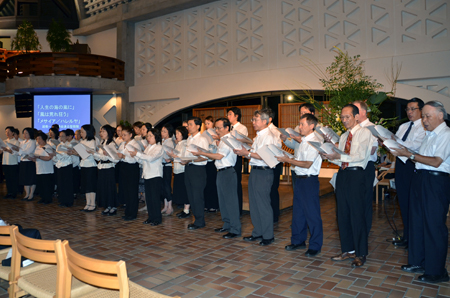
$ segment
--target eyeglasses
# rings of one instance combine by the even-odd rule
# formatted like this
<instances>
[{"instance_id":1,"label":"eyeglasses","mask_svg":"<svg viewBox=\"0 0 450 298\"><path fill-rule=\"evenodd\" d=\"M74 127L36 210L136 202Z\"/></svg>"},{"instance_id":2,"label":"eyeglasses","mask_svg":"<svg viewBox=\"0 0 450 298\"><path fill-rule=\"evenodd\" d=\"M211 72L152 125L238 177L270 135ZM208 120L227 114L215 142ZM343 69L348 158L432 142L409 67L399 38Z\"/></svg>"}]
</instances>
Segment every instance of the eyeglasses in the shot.
<instances>
[{"instance_id":1,"label":"eyeglasses","mask_svg":"<svg viewBox=\"0 0 450 298\"><path fill-rule=\"evenodd\" d=\"M412 112L420 108L406 108L405 111L407 112L412 111Z\"/></svg>"}]
</instances>

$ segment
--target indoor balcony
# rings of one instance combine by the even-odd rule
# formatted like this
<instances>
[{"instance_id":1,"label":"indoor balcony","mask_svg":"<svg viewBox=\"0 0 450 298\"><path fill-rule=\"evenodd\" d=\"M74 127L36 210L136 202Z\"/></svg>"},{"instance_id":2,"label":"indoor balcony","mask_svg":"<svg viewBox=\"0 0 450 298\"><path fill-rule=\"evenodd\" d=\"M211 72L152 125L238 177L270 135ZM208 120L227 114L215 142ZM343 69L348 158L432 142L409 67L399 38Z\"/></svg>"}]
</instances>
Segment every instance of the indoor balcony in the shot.
<instances>
[{"instance_id":1,"label":"indoor balcony","mask_svg":"<svg viewBox=\"0 0 450 298\"><path fill-rule=\"evenodd\" d=\"M16 93L65 92L88 92L94 94L120 94L126 92L126 86L124 80L124 62L114 58L97 55L73 53L27 53L6 58L6 62L0 62L0 82L4 82L4 87L0 89L0 92L6 95L12 95Z\"/></svg>"}]
</instances>

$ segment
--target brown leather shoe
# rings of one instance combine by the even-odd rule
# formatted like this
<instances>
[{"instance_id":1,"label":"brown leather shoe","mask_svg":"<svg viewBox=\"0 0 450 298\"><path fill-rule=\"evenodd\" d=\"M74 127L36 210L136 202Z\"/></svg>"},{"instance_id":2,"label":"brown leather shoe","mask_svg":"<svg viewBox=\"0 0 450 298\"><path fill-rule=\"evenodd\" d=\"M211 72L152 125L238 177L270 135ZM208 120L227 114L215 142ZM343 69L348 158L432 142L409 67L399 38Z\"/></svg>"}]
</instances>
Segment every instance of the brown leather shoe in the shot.
<instances>
[{"instance_id":1,"label":"brown leather shoe","mask_svg":"<svg viewBox=\"0 0 450 298\"><path fill-rule=\"evenodd\" d=\"M349 259L354 259L356 257L355 253L351 253L345 252L344 253L337 255L333 257L331 257L331 260L336 261L343 261Z\"/></svg>"},{"instance_id":2,"label":"brown leather shoe","mask_svg":"<svg viewBox=\"0 0 450 298\"><path fill-rule=\"evenodd\" d=\"M363 256L359 257L354 257L356 258L352 261L351 265L353 268L360 267L364 265L366 261L366 256Z\"/></svg>"}]
</instances>

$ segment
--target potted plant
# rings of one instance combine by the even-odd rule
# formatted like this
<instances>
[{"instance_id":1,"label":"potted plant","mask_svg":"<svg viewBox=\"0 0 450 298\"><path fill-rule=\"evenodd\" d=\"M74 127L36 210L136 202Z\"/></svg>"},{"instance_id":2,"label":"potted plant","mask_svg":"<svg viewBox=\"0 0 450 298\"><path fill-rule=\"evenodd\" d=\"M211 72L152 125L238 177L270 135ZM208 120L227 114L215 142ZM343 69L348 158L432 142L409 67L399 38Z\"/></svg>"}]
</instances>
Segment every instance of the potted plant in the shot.
<instances>
[{"instance_id":1,"label":"potted plant","mask_svg":"<svg viewBox=\"0 0 450 298\"><path fill-rule=\"evenodd\" d=\"M34 30L33 26L29 21L24 21L18 28L16 36L12 41L11 46L12 50L20 51L25 53L29 53L31 51L37 51L41 49L41 46L37 34Z\"/></svg>"},{"instance_id":2,"label":"potted plant","mask_svg":"<svg viewBox=\"0 0 450 298\"><path fill-rule=\"evenodd\" d=\"M50 48L52 52L66 52L71 50L71 32L67 31L64 25L61 21L56 22L53 18L47 33L46 40L48 41Z\"/></svg>"}]
</instances>

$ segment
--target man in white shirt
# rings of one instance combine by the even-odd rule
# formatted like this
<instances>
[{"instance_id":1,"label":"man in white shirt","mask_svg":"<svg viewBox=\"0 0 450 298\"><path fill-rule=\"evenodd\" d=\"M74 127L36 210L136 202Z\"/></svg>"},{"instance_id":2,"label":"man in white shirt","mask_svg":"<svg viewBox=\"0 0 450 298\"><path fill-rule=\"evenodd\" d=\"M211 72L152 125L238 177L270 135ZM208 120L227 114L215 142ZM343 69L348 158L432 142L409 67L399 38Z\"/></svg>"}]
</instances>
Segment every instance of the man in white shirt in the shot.
<instances>
[{"instance_id":1,"label":"man in white shirt","mask_svg":"<svg viewBox=\"0 0 450 298\"><path fill-rule=\"evenodd\" d=\"M403 271L414 273L424 272L424 274L418 277L418 281L433 283L450 281L446 268L446 264L448 245L448 230L446 223L449 206L450 164L450 129L446 124L447 113L442 103L437 101L430 101L425 104L422 110L422 116L423 124L426 130L426 135L419 149L419 154L414 154L405 148L391 150L395 156L404 156L416 162L415 167L415 173L412 178L410 196L410 222L408 260L408 264L401 267Z\"/></svg>"},{"instance_id":2,"label":"man in white shirt","mask_svg":"<svg viewBox=\"0 0 450 298\"><path fill-rule=\"evenodd\" d=\"M274 169L274 178L272 186L270 195L271 199L271 204L273 212L273 222L276 223L279 221L280 207L279 208L280 203L279 192L278 190L280 181L280 177L283 167L283 163L279 163ZM273 110L269 109L270 113L269 123L269 128L274 136L276 137L277 141L276 145L280 148L282 147L282 143L280 137L281 133L273 123L273 120L275 116Z\"/></svg>"},{"instance_id":3,"label":"man in white shirt","mask_svg":"<svg viewBox=\"0 0 450 298\"><path fill-rule=\"evenodd\" d=\"M250 152L244 148L239 150L235 149L234 152L240 156L244 156L250 159L251 171L248 184L249 194L250 214L252 222L254 228L251 236L242 238L246 241L253 241L260 240L260 245L264 246L269 245L274 242L273 223L273 213L270 200L270 192L273 181L273 169L267 165L257 152L263 147L270 144L277 145L278 141L271 131L268 127L270 114L270 109L263 109L254 112L252 120L254 129L257 133Z\"/></svg>"},{"instance_id":4,"label":"man in white shirt","mask_svg":"<svg viewBox=\"0 0 450 298\"><path fill-rule=\"evenodd\" d=\"M415 164L409 158L405 164L398 158L396 158L395 167L395 183L398 200L400 206L403 225L403 235L401 239L397 239L393 241L393 245L407 247L409 236L409 215L410 195L411 183L415 168ZM420 98L413 98L407 105L406 111L409 121L400 126L396 134L398 143L414 151L418 151L425 136L425 130L422 123L422 110L424 103Z\"/></svg>"},{"instance_id":5,"label":"man in white shirt","mask_svg":"<svg viewBox=\"0 0 450 298\"><path fill-rule=\"evenodd\" d=\"M375 163L377 159L378 140L372 135L372 145L370 157L364 172L366 179L366 192L365 197L367 201L366 209L365 213L366 219L367 235L369 235L372 225L373 208L374 186L373 184L375 179ZM353 103L359 110L359 117L357 122L361 127L374 126L374 124L367 118L368 107L366 103L362 101L354 101Z\"/></svg>"},{"instance_id":6,"label":"man in white shirt","mask_svg":"<svg viewBox=\"0 0 450 298\"><path fill-rule=\"evenodd\" d=\"M230 136L231 123L225 118L220 118L215 121L215 129L221 140L217 149L217 153L192 152L193 155L200 156L204 156L215 160L215 165L217 169L217 176L216 180L219 204L223 225L221 228L216 228L215 231L220 233L229 232L221 237L228 239L236 238L241 235L241 228L238 197L237 192L237 176L234 167L237 157L231 148L223 142L223 139Z\"/></svg>"},{"instance_id":7,"label":"man in white shirt","mask_svg":"<svg viewBox=\"0 0 450 298\"><path fill-rule=\"evenodd\" d=\"M7 195L3 198L15 199L17 195L19 184L18 186L19 177L19 173L18 156L13 154L13 151L9 148L5 148L3 151L2 165L5 176L7 191ZM20 143L14 138L15 128L11 126L5 128L5 132L7 139L3 142L9 143L18 147L20 146Z\"/></svg>"},{"instance_id":8,"label":"man in white shirt","mask_svg":"<svg viewBox=\"0 0 450 298\"><path fill-rule=\"evenodd\" d=\"M364 265L368 251L368 239L365 215L367 200L364 199L366 191L366 179L363 172L366 167L369 160L372 147L372 133L366 128L361 127L357 122L359 115L359 111L357 107L352 104L345 105L341 112L341 120L347 130L340 138L339 147L345 154L334 153L328 154L321 154L323 159L328 159L340 166L336 179L336 186L335 190L337 202L337 214L342 254L330 258L334 261L341 261L349 259L353 259L351 267L359 267Z\"/></svg>"},{"instance_id":9,"label":"man in white shirt","mask_svg":"<svg viewBox=\"0 0 450 298\"><path fill-rule=\"evenodd\" d=\"M199 157L195 161L182 163L185 164L185 183L188 197L195 220L194 223L188 225L188 230L196 230L205 226L204 211L204 191L206 184L206 172L205 167L207 162L207 158ZM207 139L200 134L200 131L202 123L201 119L197 117L193 117L188 120L188 131L190 135L187 141L187 146L194 144L206 150L209 148L209 143ZM191 153L187 151L187 157L195 157Z\"/></svg>"},{"instance_id":10,"label":"man in white shirt","mask_svg":"<svg viewBox=\"0 0 450 298\"><path fill-rule=\"evenodd\" d=\"M240 121L242 117L241 110L235 106L231 108L227 109L227 117L231 124L231 128L230 131L235 130L244 135L248 137L248 131L247 127L243 125ZM236 161L236 163L234 167L236 172L237 178L237 188L239 203L239 210L241 215L242 213L243 200L242 179L242 166L243 158L239 156Z\"/></svg>"},{"instance_id":11,"label":"man in white shirt","mask_svg":"<svg viewBox=\"0 0 450 298\"><path fill-rule=\"evenodd\" d=\"M320 209L319 192L320 186L318 178L322 162L322 159L317 150L311 146L308 142L316 142L321 143L314 133L314 129L318 122L317 118L311 114L305 114L300 118L299 127L300 132L303 137L298 150L297 150L293 160L286 156L276 158L281 162L287 162L295 166L296 176L296 181L294 193L292 223L292 231L291 244L286 246L285 249L290 251L306 247L305 240L306 242L308 227L311 235L309 242L309 248L305 254L307 256L315 256L320 253L323 242L323 230Z\"/></svg>"}]
</instances>

